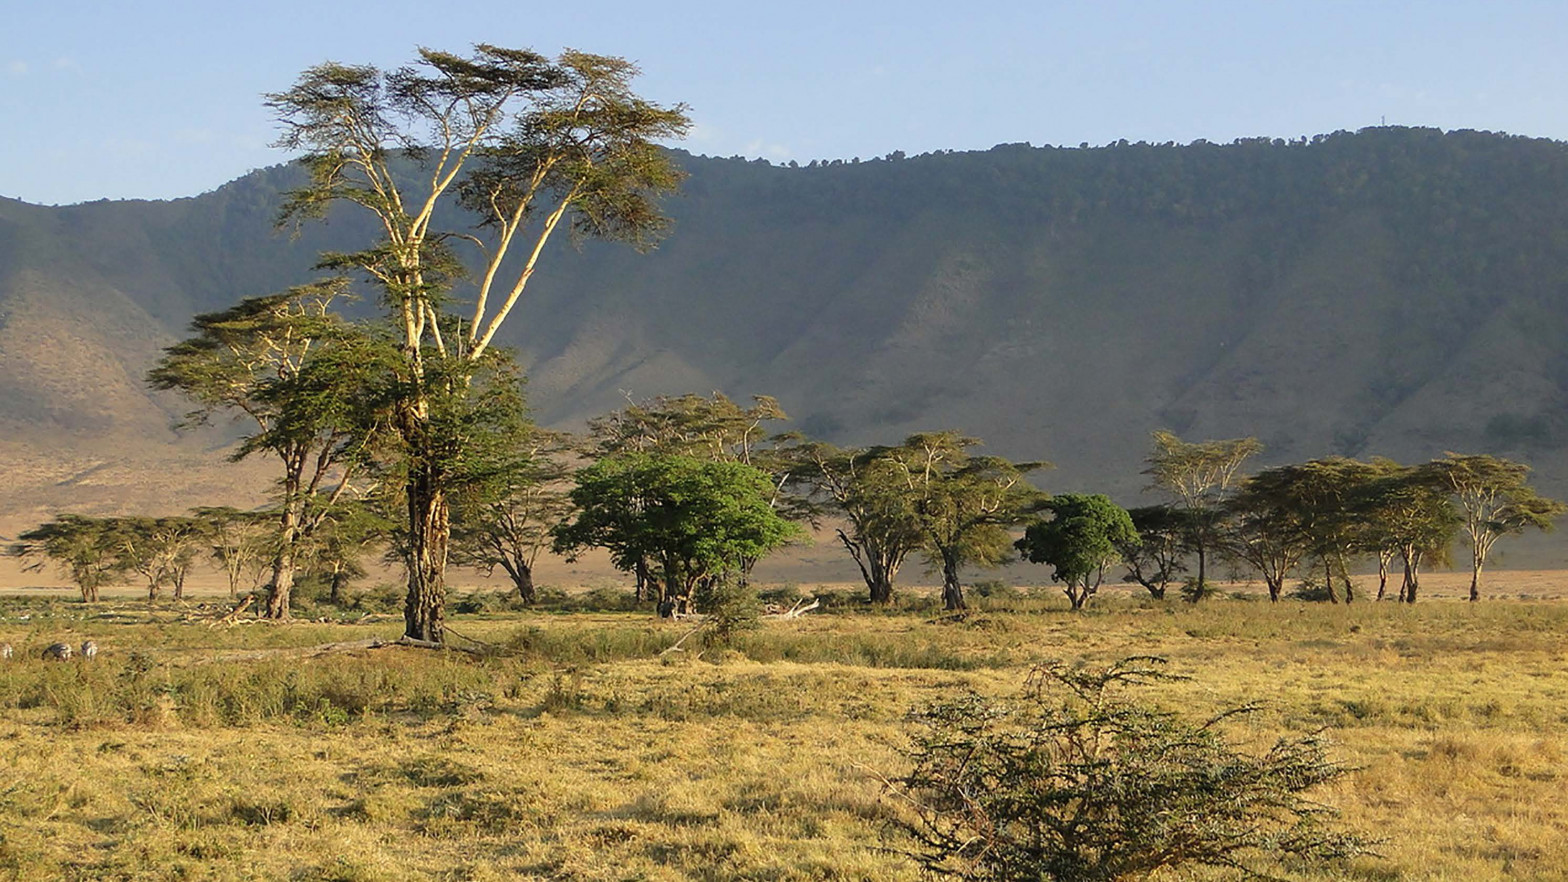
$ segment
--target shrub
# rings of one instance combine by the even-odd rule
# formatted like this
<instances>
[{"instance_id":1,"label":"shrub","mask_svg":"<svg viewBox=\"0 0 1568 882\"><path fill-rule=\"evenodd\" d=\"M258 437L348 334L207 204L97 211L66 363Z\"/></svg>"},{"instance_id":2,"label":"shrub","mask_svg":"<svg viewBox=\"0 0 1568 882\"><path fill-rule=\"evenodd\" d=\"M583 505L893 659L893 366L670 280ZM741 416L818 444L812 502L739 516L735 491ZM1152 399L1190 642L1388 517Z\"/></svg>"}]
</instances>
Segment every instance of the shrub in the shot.
<instances>
[{"instance_id":1,"label":"shrub","mask_svg":"<svg viewBox=\"0 0 1568 882\"><path fill-rule=\"evenodd\" d=\"M911 772L892 783L912 807L896 824L914 845L910 855L931 874L978 880L1072 880L1076 882L1142 879L1163 868L1202 864L1253 875L1266 859L1340 860L1361 852L1364 841L1330 826L1331 811L1299 795L1344 773L1346 768L1329 760L1321 736L1280 741L1260 756L1234 748L1217 729L1221 722L1253 708L1239 708L1198 725L1148 705L1114 697L1114 689L1164 678L1161 658L1130 658L1097 672L1052 663L1036 669L1019 701L1007 705L975 695L933 705L912 715L922 728L913 740Z\"/></svg>"},{"instance_id":2,"label":"shrub","mask_svg":"<svg viewBox=\"0 0 1568 882\"><path fill-rule=\"evenodd\" d=\"M706 615L706 624L702 641L709 647L730 647L741 632L758 628L760 624L760 602L755 591L735 579L721 578L699 587L694 598L698 609Z\"/></svg>"}]
</instances>

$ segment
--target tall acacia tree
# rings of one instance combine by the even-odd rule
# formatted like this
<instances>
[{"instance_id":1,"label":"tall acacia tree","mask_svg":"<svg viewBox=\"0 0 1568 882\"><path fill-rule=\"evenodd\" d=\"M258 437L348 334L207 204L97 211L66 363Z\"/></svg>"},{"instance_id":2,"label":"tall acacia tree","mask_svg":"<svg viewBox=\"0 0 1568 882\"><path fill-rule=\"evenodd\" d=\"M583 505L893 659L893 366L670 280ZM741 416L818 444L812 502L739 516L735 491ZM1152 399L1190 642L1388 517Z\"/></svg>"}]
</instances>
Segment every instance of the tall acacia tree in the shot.
<instances>
[{"instance_id":1,"label":"tall acacia tree","mask_svg":"<svg viewBox=\"0 0 1568 882\"><path fill-rule=\"evenodd\" d=\"M568 51L553 59L535 52L480 44L467 56L421 48L417 63L393 70L329 63L307 69L291 89L266 97L285 130L278 145L301 151L311 179L286 204L284 219L320 216L334 203L347 202L372 214L383 237L358 253L328 255L327 264L361 271L379 288L400 347L394 427L401 446L407 524L405 634L412 639L442 641L450 522L448 494L463 454L461 437L443 436L437 412L461 416L472 377L492 351L497 334L520 301L550 238L564 225L579 235L627 241L648 248L668 225L656 198L675 189L682 175L654 142L682 136L690 124L683 106L661 107L636 95L630 87L638 68L623 59ZM456 242L470 243L478 253L473 301L460 310L450 297ZM445 230L437 224L441 208L454 202L478 216L476 230Z\"/></svg>"}]
</instances>

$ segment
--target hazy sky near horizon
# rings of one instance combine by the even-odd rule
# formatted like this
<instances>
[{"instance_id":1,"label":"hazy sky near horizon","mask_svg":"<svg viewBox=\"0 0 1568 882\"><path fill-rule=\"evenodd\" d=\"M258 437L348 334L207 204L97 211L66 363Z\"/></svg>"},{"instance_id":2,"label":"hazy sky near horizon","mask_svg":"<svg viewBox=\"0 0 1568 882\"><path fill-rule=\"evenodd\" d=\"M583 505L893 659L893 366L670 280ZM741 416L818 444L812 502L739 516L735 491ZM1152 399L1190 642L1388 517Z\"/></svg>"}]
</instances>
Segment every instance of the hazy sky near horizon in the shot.
<instances>
[{"instance_id":1,"label":"hazy sky near horizon","mask_svg":"<svg viewBox=\"0 0 1568 882\"><path fill-rule=\"evenodd\" d=\"M1517 0L1401 2L1318 0L1035 2L952 2L640 3L550 4L480 0L448 6L399 0L280 0L259 5L147 0L135 4L54 0L8 5L0 19L0 195L48 204L107 198L170 198L206 192L254 168L285 162L289 155L268 145L277 135L260 95L287 88L302 69L325 60L395 66L409 61L418 45L458 51L478 41L555 52L565 47L628 57L642 65L641 91L656 102L689 104L696 126L681 148L705 155L761 157L780 162L986 148L1004 142L1065 145L1301 136L1381 124L1470 128L1568 140L1568 3Z\"/></svg>"}]
</instances>

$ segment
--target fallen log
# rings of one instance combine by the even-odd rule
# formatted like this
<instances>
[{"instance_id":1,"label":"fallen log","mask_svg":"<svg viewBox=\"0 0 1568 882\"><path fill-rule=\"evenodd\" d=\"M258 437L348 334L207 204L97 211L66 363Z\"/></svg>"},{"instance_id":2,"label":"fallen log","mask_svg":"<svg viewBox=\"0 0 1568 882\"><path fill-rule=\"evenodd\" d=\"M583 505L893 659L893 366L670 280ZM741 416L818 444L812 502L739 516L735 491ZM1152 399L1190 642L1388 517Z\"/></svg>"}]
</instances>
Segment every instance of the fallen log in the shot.
<instances>
[{"instance_id":1,"label":"fallen log","mask_svg":"<svg viewBox=\"0 0 1568 882\"><path fill-rule=\"evenodd\" d=\"M773 620L794 619L820 607L820 599L813 598L808 605L804 600L797 601L795 605L787 611L767 612L760 618Z\"/></svg>"}]
</instances>

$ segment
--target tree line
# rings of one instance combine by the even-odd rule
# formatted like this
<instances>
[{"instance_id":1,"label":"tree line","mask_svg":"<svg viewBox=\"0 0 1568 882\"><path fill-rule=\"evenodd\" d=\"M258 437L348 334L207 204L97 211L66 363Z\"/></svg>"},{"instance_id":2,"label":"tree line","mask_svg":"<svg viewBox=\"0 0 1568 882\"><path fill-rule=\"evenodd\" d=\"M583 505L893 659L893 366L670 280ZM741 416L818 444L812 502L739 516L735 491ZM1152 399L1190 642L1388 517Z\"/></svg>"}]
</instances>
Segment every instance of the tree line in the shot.
<instances>
[{"instance_id":1,"label":"tree line","mask_svg":"<svg viewBox=\"0 0 1568 882\"><path fill-rule=\"evenodd\" d=\"M1490 455L1451 455L1420 465L1330 457L1243 474L1243 465L1263 448L1252 438L1188 442L1166 431L1154 433L1145 473L1166 501L1127 510L1100 493L1049 495L1027 478L1050 465L979 454L980 440L951 431L918 433L898 444L842 447L771 427L788 419L776 400L761 395L746 407L721 394L655 397L592 421L578 438L530 425L514 389L492 405L511 414L471 431L464 479L451 490L450 561L489 575L504 570L522 603L535 603L534 564L547 550L571 558L597 547L634 580L636 597L668 615L698 612L715 592L746 585L757 562L815 527L825 527L859 569L870 605L891 604L901 570L912 555L942 577L942 603L952 611L966 608L961 572L1000 565L1015 556L1049 566L1073 609L1083 608L1111 575L1164 599L1173 585L1191 602L1214 590L1207 572L1216 558L1258 574L1275 602L1293 575L1312 580L1321 600L1350 603L1360 596L1351 571L1363 560L1377 567L1376 600L1385 599L1397 574L1397 600L1416 603L1423 564L1444 559L1460 535L1469 549L1472 600L1480 599L1483 569L1500 537L1548 528L1568 507L1531 489L1526 466ZM339 600L369 554L407 561L406 513L376 457L322 466L331 456L303 457L287 446L273 506L253 513L213 507L181 517L94 518L67 514L24 534L12 552L57 563L91 601L100 587L140 575L153 599L169 586L179 598L188 568L205 557L223 570L233 596L246 583L263 590L265 616L288 619L296 570L330 586L330 600ZM357 445L347 434L324 446L318 433L316 450ZM160 374L191 345L173 346ZM288 470L308 461L307 477ZM220 323L201 316L198 328Z\"/></svg>"}]
</instances>

